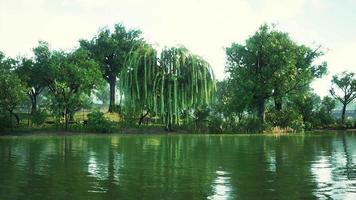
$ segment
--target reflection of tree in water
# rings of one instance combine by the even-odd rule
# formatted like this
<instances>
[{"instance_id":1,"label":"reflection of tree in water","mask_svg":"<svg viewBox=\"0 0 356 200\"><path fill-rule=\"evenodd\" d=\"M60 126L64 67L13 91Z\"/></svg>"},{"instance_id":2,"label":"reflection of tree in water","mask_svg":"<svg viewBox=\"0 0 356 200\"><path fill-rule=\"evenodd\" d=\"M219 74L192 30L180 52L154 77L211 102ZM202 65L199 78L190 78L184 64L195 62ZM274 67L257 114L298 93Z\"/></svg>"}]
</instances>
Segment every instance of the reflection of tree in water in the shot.
<instances>
[{"instance_id":1,"label":"reflection of tree in water","mask_svg":"<svg viewBox=\"0 0 356 200\"><path fill-rule=\"evenodd\" d=\"M346 136L346 134L342 134L342 141L345 154L346 160L346 166L345 164L346 171L346 175L349 180L353 180L356 179L356 166L354 166L352 154L351 156L349 150L347 143Z\"/></svg>"},{"instance_id":2,"label":"reflection of tree in water","mask_svg":"<svg viewBox=\"0 0 356 200\"><path fill-rule=\"evenodd\" d=\"M346 136L341 140L331 137L284 136L278 137L260 136L143 136L100 136L50 137L37 140L0 141L0 164L0 182L13 189L9 191L0 185L0 199L41 199L45 194L45 198L88 199L138 199L142 198L149 199L204 199L208 198L275 199L302 199L333 198L335 194L326 195L324 189L330 190L339 187L344 187L345 180L335 180L341 177L346 179L346 174L339 174L342 170L350 172L349 179L356 178L351 176L355 168L352 157L356 149L353 145L355 138ZM317 179L322 168L328 168L332 183L331 185L320 185L321 180ZM314 164L320 164L321 160L325 160L326 165L320 166Z\"/></svg>"}]
</instances>

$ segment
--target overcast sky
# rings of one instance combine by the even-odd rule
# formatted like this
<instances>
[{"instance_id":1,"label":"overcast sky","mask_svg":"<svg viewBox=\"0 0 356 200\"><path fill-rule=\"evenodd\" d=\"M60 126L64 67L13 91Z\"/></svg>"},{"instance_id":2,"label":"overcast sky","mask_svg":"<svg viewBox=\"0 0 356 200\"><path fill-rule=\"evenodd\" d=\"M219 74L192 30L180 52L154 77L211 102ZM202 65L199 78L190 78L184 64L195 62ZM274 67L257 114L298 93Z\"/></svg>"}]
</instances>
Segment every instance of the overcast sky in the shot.
<instances>
[{"instance_id":1,"label":"overcast sky","mask_svg":"<svg viewBox=\"0 0 356 200\"><path fill-rule=\"evenodd\" d=\"M78 39L91 39L101 27L112 27L116 23L123 23L129 28L137 28L142 30L147 41L160 47L182 44L193 52L200 55L212 64L217 78L222 79L224 75L224 64L225 60L224 47L228 47L233 42L243 43L246 38L254 33L262 23L276 23L278 29L288 32L292 38L299 43L314 47L318 45L322 45L327 54L320 59L327 61L329 66L329 74L324 78L313 83L316 92L321 95L326 95L330 86L330 79L332 75L346 70L356 72L356 0L206 0L0 0L0 50L9 56L26 55L31 56L31 48L37 45L38 40L48 41L53 49L71 49L78 46Z\"/></svg>"}]
</instances>

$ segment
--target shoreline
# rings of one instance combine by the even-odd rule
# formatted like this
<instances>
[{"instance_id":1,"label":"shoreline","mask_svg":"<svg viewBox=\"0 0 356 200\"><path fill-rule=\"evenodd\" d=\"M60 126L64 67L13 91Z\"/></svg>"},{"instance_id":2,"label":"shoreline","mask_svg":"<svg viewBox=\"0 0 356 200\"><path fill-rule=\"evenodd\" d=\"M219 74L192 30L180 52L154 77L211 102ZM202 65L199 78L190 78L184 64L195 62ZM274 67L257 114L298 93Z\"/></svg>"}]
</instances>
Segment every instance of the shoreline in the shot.
<instances>
[{"instance_id":1,"label":"shoreline","mask_svg":"<svg viewBox=\"0 0 356 200\"><path fill-rule=\"evenodd\" d=\"M0 137L13 136L67 136L90 135L100 135L104 136L115 135L288 135L299 134L301 133L286 132L276 133L272 132L256 133L223 133L195 133L191 131L183 129L178 129L170 132L166 131L162 128L152 127L145 127L143 128L125 128L119 131L115 131L111 133L88 132L84 131L52 130L43 130L39 129L29 130L17 130L13 132L0 132ZM351 133L355 132L356 134L356 129L317 129L309 131L301 132L302 134L323 133Z\"/></svg>"}]
</instances>

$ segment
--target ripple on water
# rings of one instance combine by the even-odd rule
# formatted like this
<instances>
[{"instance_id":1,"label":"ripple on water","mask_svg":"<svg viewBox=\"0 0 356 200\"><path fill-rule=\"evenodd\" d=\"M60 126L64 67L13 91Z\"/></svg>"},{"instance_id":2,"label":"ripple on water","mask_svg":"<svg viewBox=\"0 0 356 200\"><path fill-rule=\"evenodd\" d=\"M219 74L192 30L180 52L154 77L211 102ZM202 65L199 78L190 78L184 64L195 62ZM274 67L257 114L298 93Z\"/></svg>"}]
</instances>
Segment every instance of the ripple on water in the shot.
<instances>
[{"instance_id":1,"label":"ripple on water","mask_svg":"<svg viewBox=\"0 0 356 200\"><path fill-rule=\"evenodd\" d=\"M214 194L208 197L208 199L215 200L230 199L234 198L232 196L232 190L230 173L227 172L223 170L220 169L215 172L216 174L216 178L212 185Z\"/></svg>"}]
</instances>

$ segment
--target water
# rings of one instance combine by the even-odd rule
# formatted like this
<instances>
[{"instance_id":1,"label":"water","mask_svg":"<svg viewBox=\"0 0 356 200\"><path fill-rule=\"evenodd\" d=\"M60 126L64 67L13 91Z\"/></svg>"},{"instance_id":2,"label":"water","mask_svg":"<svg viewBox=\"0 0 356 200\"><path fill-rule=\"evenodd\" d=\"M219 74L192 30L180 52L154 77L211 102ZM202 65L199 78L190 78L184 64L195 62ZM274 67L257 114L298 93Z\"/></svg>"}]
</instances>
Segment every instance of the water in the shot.
<instances>
[{"instance_id":1,"label":"water","mask_svg":"<svg viewBox=\"0 0 356 200\"><path fill-rule=\"evenodd\" d=\"M38 136L0 137L0 199L31 199L35 200L58 199L68 200L73 199L244 199L347 199L356 200L356 133L343 134L329 133L316 134L281 136L213 135L209 136L181 135L139 135L131 136L125 135L91 136Z\"/></svg>"}]
</instances>

